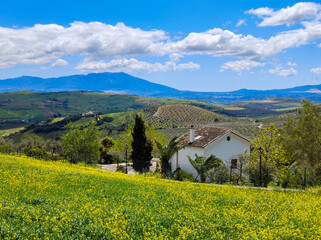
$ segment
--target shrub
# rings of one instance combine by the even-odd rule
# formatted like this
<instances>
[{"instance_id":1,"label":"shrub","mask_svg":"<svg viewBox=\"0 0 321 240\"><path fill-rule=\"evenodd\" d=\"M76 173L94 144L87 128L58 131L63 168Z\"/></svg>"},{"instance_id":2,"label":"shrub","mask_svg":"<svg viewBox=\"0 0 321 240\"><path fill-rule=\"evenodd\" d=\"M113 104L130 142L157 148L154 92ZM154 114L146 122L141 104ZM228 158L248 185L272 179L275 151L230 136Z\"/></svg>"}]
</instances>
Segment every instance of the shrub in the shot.
<instances>
[{"instance_id":1,"label":"shrub","mask_svg":"<svg viewBox=\"0 0 321 240\"><path fill-rule=\"evenodd\" d=\"M255 185L253 186L260 186L260 169L258 164L256 163L248 166L246 170L248 174L249 178L249 181ZM269 167L266 167L262 166L261 171L261 186L265 186L266 187L270 182L274 180L273 173L274 172L273 168Z\"/></svg>"},{"instance_id":2,"label":"shrub","mask_svg":"<svg viewBox=\"0 0 321 240\"><path fill-rule=\"evenodd\" d=\"M103 121L108 123L113 121L114 119L111 117L106 117L108 116L102 118Z\"/></svg>"},{"instance_id":3,"label":"shrub","mask_svg":"<svg viewBox=\"0 0 321 240\"><path fill-rule=\"evenodd\" d=\"M218 184L222 184L229 181L229 172L225 164L223 164L214 169L210 170L208 174L208 175L210 182L214 182Z\"/></svg>"},{"instance_id":4,"label":"shrub","mask_svg":"<svg viewBox=\"0 0 321 240\"><path fill-rule=\"evenodd\" d=\"M188 181L193 182L195 180L194 175L190 173L179 168L178 169L174 171L173 178L174 180L181 181Z\"/></svg>"},{"instance_id":5,"label":"shrub","mask_svg":"<svg viewBox=\"0 0 321 240\"><path fill-rule=\"evenodd\" d=\"M125 167L121 165L118 165L116 169L117 173L118 172L126 173Z\"/></svg>"},{"instance_id":6,"label":"shrub","mask_svg":"<svg viewBox=\"0 0 321 240\"><path fill-rule=\"evenodd\" d=\"M30 148L25 150L25 154L29 157L31 157L39 159L49 159L49 155L48 154L45 150L38 148Z\"/></svg>"},{"instance_id":7,"label":"shrub","mask_svg":"<svg viewBox=\"0 0 321 240\"><path fill-rule=\"evenodd\" d=\"M9 145L2 139L0 139L0 152L3 153L8 154L14 152L13 148Z\"/></svg>"}]
</instances>

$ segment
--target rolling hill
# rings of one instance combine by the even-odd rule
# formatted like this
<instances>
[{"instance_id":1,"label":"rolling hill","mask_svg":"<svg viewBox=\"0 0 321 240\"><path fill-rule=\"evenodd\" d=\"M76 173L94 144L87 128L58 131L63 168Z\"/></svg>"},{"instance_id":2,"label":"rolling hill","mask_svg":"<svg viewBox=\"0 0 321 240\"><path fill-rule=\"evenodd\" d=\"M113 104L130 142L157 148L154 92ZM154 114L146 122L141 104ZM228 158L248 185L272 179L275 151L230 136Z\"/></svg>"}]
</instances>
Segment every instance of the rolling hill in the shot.
<instances>
[{"instance_id":1,"label":"rolling hill","mask_svg":"<svg viewBox=\"0 0 321 240\"><path fill-rule=\"evenodd\" d=\"M64 91L73 91L77 90L101 92L106 92L132 94L147 97L173 98L199 100L212 103L228 104L243 101L263 100L273 98L290 97L300 99L305 98L317 102L321 102L321 85L310 85L284 89L262 90L255 90L241 89L236 91L226 92L207 92L183 91L152 82L123 73L107 73L93 73L86 75L74 75L55 78L44 78L25 76L14 78L0 80L0 92L8 92L25 90L41 92Z\"/></svg>"},{"instance_id":2,"label":"rolling hill","mask_svg":"<svg viewBox=\"0 0 321 240\"><path fill-rule=\"evenodd\" d=\"M100 93L84 91L60 92L43 92L20 91L14 92L0 93L0 125L6 124L15 124L38 121L45 120L52 117L66 116L69 114L85 113L89 111L108 113L115 112L120 112L128 110L155 107L165 104L184 103L190 103L194 101L169 99L147 98L131 95L120 94Z\"/></svg>"}]
</instances>

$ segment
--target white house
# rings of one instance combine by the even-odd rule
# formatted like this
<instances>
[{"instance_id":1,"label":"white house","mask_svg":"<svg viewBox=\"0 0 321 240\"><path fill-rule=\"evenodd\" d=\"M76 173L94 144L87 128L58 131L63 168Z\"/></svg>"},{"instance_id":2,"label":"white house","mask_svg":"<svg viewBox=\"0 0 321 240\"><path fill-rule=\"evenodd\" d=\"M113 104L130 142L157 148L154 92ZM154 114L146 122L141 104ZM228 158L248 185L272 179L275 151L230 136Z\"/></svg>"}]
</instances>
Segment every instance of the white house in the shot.
<instances>
[{"instance_id":1,"label":"white house","mask_svg":"<svg viewBox=\"0 0 321 240\"><path fill-rule=\"evenodd\" d=\"M239 156L243 154L246 149L248 149L248 154L250 150L250 142L247 138L236 132L228 128L222 128L214 127L203 126L199 127L190 129L190 133L185 134L178 139L180 145L185 145L186 147L178 152L172 157L170 161L173 172L179 167L183 170L194 174L195 178L198 175L194 168L190 163L187 156L189 156L194 159L196 154L199 156L209 157L212 154L219 158L225 163L227 167L230 167L232 159L238 159Z\"/></svg>"}]
</instances>

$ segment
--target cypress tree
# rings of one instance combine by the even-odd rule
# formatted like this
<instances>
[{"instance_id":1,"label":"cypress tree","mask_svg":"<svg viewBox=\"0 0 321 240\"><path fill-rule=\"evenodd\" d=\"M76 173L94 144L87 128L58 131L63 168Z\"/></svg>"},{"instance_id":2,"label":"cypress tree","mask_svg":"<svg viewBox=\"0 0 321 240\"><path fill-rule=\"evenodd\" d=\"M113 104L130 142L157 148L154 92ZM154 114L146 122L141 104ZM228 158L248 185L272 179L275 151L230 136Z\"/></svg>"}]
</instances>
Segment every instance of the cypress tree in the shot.
<instances>
[{"instance_id":1,"label":"cypress tree","mask_svg":"<svg viewBox=\"0 0 321 240\"><path fill-rule=\"evenodd\" d=\"M136 115L135 119L135 123L132 134L133 139L132 146L132 151L131 158L133 162L133 166L134 170L141 172L148 170L151 164L150 162L152 158L152 149L153 149L151 141L147 139L145 132L145 127L143 119L140 116Z\"/></svg>"}]
</instances>

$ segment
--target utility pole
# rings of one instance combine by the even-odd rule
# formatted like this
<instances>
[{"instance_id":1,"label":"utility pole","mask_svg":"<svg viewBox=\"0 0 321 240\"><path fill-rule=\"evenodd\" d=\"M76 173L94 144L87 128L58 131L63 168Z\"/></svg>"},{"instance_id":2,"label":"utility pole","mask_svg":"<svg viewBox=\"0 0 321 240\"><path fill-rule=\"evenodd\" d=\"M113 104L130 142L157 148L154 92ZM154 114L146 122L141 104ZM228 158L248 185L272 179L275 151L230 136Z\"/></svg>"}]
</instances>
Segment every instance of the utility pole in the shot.
<instances>
[{"instance_id":1,"label":"utility pole","mask_svg":"<svg viewBox=\"0 0 321 240\"><path fill-rule=\"evenodd\" d=\"M126 167L126 174L128 174L128 171L127 164L128 166L127 161L127 155L128 145L126 145L125 148L125 153Z\"/></svg>"},{"instance_id":2,"label":"utility pole","mask_svg":"<svg viewBox=\"0 0 321 240\"><path fill-rule=\"evenodd\" d=\"M260 155L259 170L259 184L261 188L262 185L262 150L263 150L260 146L259 151L260 151Z\"/></svg>"},{"instance_id":3,"label":"utility pole","mask_svg":"<svg viewBox=\"0 0 321 240\"><path fill-rule=\"evenodd\" d=\"M307 184L307 169L305 166L304 171L304 190L306 188Z\"/></svg>"}]
</instances>

